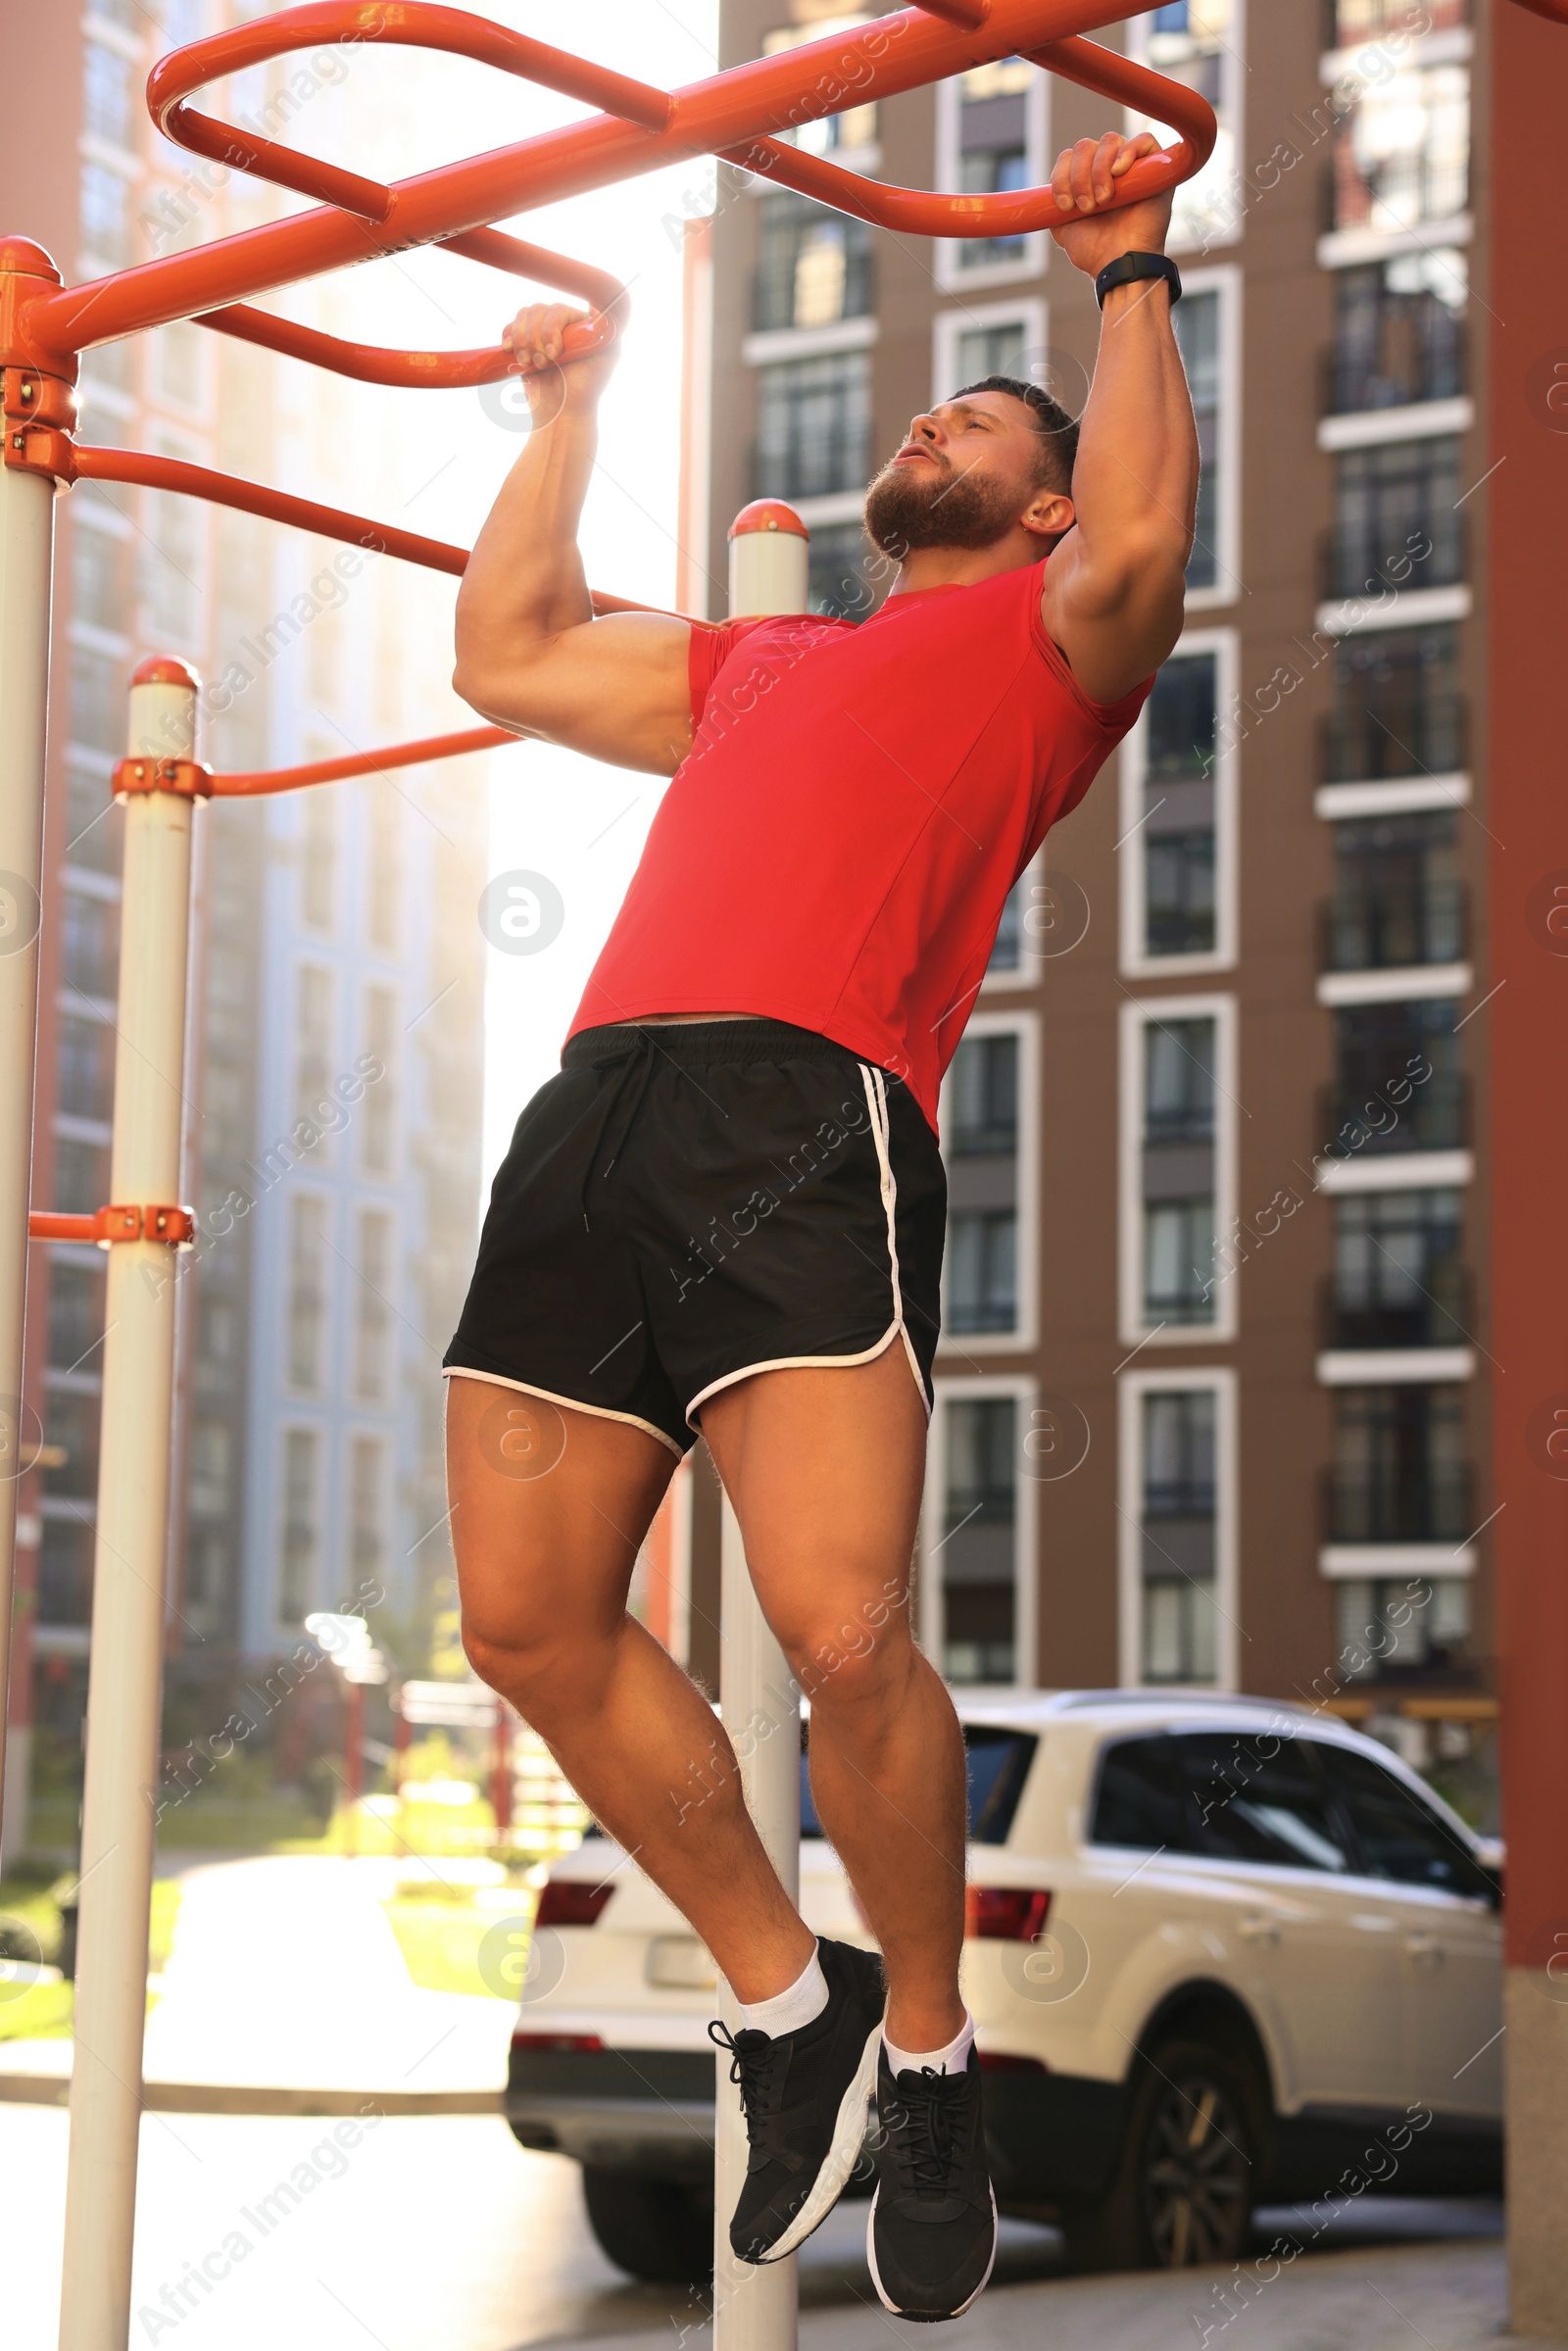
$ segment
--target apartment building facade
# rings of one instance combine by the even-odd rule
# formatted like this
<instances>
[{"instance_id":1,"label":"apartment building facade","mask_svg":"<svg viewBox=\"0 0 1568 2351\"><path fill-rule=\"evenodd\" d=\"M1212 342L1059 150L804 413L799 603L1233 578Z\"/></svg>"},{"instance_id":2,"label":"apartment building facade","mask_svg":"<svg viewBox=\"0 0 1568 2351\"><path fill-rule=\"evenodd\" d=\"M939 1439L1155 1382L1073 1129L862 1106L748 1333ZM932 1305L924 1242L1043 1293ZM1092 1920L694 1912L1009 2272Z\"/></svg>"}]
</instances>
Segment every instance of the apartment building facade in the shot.
<instances>
[{"instance_id":1,"label":"apartment building facade","mask_svg":"<svg viewBox=\"0 0 1568 2351\"><path fill-rule=\"evenodd\" d=\"M952 1217L919 1584L922 1636L955 1683L1163 1683L1312 1696L1369 1724L1484 1812L1496 1701L1489 1580L1485 1184L1475 1138L1487 1075L1485 708L1475 609L1485 592L1485 401L1466 315L1486 295L1485 0L1326 0L1321 10L1264 11L1240 0L1177 0L1104 36L1210 97L1222 126L1212 162L1178 195L1171 242L1186 287L1175 316L1204 460L1184 634L1131 738L1017 883L944 1093ZM887 586L858 524L862 486L923 407L991 371L1033 377L1076 413L1086 394L1099 327L1091 288L1043 234L939 243L890 235L722 169L712 229L710 576L722 577L724 524L751 496L787 497L810 526L812 603L854 617ZM1105 104L1012 59L794 134L845 168L901 184L981 191L1040 183L1059 146L1105 126ZM722 63L823 37L850 47L868 19L822 0L723 0Z\"/></svg>"},{"instance_id":2,"label":"apartment building facade","mask_svg":"<svg viewBox=\"0 0 1568 2351\"><path fill-rule=\"evenodd\" d=\"M307 1611L377 1590L414 1640L448 1567L438 1365L467 1279L479 1197L484 944L474 911L488 872L486 764L471 759L204 809L198 827L186 1180L202 1228L196 1249L174 1261L181 1309L166 1736L174 1746L223 1722L242 1673L298 1642ZM270 768L440 731L454 724L443 593L403 567L174 496L83 484L59 501L33 1201L80 1211L108 1200L122 826L108 784L124 740L129 671L148 653L178 655L204 678L199 755L227 771ZM128 0L92 0L86 12L40 22L26 47L13 197L69 280L89 277L273 217L275 192L186 156L150 129L141 89L155 57L245 15L215 0L174 0L154 14ZM78 1740L90 1641L104 1260L98 1249L53 1243L30 1253L26 1396L37 1455L22 1496L10 1851L24 1839L30 1724L40 1726L52 1779L68 1778ZM361 415L347 386L184 323L84 356L82 437L200 462L375 514L400 462L383 413ZM223 102L273 137L309 103L349 142L365 126L339 55L330 49L245 76Z\"/></svg>"}]
</instances>

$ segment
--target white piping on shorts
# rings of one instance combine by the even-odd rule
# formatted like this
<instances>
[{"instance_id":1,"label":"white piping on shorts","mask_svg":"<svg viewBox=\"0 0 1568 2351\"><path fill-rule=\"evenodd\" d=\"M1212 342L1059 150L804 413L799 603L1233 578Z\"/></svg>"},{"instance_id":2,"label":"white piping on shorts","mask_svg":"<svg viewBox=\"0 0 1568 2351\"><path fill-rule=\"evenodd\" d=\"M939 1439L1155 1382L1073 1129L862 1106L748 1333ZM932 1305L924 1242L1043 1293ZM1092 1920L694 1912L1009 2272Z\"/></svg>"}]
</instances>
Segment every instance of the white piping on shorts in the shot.
<instances>
[{"instance_id":1,"label":"white piping on shorts","mask_svg":"<svg viewBox=\"0 0 1568 2351\"><path fill-rule=\"evenodd\" d=\"M685 1458L683 1450L665 1432L640 1416L597 1406L519 1381L459 1365L443 1367L442 1377L448 1379L460 1377L498 1386L547 1400L559 1406L641 1429L671 1450L678 1462Z\"/></svg>"},{"instance_id":2,"label":"white piping on shorts","mask_svg":"<svg viewBox=\"0 0 1568 2351\"><path fill-rule=\"evenodd\" d=\"M886 1215L894 1318L886 1333L870 1347L858 1353L781 1358L749 1364L711 1383L687 1404L686 1425L697 1430L700 1407L723 1389L767 1371L789 1368L849 1368L876 1359L901 1337L928 1423L932 1407L904 1317L896 1236L896 1181L891 1162L885 1082L881 1071L863 1062L859 1063L879 1164L881 1196Z\"/></svg>"}]
</instances>

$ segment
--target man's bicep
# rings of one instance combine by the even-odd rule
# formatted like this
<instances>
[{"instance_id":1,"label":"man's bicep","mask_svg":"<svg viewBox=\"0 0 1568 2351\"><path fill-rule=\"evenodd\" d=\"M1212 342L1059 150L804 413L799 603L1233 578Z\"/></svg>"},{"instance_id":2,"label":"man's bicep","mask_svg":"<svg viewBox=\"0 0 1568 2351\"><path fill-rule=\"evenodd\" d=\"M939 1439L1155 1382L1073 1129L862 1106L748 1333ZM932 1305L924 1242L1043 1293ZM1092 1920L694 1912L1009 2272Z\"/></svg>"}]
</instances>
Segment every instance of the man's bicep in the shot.
<instances>
[{"instance_id":1,"label":"man's bicep","mask_svg":"<svg viewBox=\"0 0 1568 2351\"><path fill-rule=\"evenodd\" d=\"M679 616L648 612L614 613L573 626L500 660L482 679L458 675L458 690L494 721L612 761L667 774L690 747L691 721L688 664L691 625Z\"/></svg>"}]
</instances>

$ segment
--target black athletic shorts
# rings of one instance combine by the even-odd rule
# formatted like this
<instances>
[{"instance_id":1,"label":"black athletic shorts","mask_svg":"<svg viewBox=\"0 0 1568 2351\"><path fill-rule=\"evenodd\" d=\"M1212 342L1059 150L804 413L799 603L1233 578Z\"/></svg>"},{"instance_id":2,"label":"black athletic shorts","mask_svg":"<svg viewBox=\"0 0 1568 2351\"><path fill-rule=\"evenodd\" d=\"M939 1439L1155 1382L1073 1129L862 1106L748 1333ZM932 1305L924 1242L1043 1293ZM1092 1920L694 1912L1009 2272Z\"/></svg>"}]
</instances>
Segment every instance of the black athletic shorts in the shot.
<instances>
[{"instance_id":1,"label":"black athletic shorts","mask_svg":"<svg viewBox=\"0 0 1568 2351\"><path fill-rule=\"evenodd\" d=\"M643 1427L681 1454L693 1445L703 1403L718 1390L761 1369L858 1363L901 1342L929 1410L939 1316L947 1186L935 1135L905 1084L819 1035L769 1019L653 1026L610 1025L579 1033L566 1044L562 1068L526 1104L493 1188L471 1285L444 1368Z\"/></svg>"}]
</instances>

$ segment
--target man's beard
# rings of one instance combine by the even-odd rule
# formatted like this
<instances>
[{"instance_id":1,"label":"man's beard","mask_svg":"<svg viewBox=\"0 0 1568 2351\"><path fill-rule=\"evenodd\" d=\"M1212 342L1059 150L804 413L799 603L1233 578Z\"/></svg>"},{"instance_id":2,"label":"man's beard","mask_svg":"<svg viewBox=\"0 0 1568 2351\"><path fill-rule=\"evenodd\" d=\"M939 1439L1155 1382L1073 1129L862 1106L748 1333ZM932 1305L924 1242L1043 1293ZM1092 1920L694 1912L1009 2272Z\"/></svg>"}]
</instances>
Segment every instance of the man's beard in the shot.
<instances>
[{"instance_id":1,"label":"man's beard","mask_svg":"<svg viewBox=\"0 0 1568 2351\"><path fill-rule=\"evenodd\" d=\"M976 468L956 476L947 463L932 466L897 460L883 468L867 490L863 520L867 534L882 553L898 561L917 550L939 547L975 550L991 546L1018 520L1017 491Z\"/></svg>"}]
</instances>

